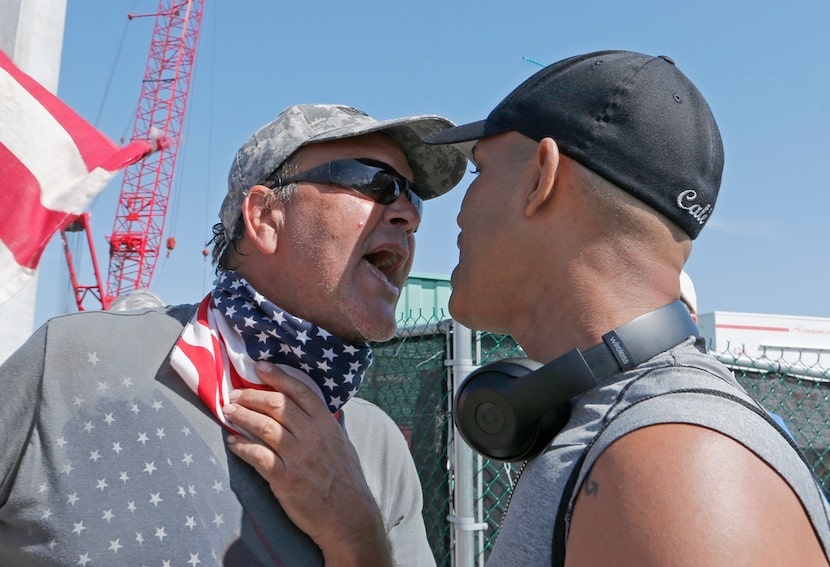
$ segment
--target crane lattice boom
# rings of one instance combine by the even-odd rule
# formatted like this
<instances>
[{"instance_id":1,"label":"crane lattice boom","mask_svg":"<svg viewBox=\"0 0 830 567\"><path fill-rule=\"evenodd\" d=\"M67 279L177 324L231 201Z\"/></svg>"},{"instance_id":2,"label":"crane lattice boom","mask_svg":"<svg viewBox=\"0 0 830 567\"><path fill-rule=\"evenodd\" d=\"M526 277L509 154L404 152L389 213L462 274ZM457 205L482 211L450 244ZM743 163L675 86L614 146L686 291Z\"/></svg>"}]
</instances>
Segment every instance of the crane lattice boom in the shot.
<instances>
[{"instance_id":1,"label":"crane lattice boom","mask_svg":"<svg viewBox=\"0 0 830 567\"><path fill-rule=\"evenodd\" d=\"M179 144L203 13L203 0L160 0L133 130L132 139L166 139L171 142L147 158L125 170L113 231L109 238L110 256L107 290L103 305L105 309L111 300L124 292L149 286L159 254Z\"/></svg>"}]
</instances>

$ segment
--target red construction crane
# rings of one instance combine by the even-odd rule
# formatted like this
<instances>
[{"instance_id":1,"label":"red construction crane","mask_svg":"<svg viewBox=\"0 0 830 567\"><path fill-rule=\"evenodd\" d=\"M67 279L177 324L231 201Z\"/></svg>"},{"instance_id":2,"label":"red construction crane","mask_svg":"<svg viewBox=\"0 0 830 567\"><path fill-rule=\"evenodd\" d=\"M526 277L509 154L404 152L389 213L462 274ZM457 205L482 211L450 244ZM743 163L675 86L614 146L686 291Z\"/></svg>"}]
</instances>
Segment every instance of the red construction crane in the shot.
<instances>
[{"instance_id":1,"label":"red construction crane","mask_svg":"<svg viewBox=\"0 0 830 567\"><path fill-rule=\"evenodd\" d=\"M202 18L204 0L160 0L156 14L129 15L130 19L155 15L155 24L131 139L156 140L160 150L125 170L113 230L108 238L110 255L106 292L104 292L89 231L88 215L79 215L69 227L61 232L78 310L84 310L84 302L88 294L99 300L102 308L107 309L113 299L128 291L149 286L159 254L178 149ZM79 285L67 243L65 231L86 231L97 282L93 285ZM175 240L168 238L168 246Z\"/></svg>"}]
</instances>

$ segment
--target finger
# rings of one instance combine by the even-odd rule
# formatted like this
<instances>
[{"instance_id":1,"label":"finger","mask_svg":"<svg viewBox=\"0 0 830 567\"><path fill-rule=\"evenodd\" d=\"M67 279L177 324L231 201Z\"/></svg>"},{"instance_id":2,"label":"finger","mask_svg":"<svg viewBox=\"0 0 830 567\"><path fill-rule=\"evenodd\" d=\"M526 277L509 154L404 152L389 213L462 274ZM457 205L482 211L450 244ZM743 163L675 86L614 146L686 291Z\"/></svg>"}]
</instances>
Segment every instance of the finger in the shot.
<instances>
[{"instance_id":1,"label":"finger","mask_svg":"<svg viewBox=\"0 0 830 567\"><path fill-rule=\"evenodd\" d=\"M257 361L256 368L257 376L266 384L275 390L284 394L297 404L297 406L310 416L315 418L331 413L320 396L311 387L295 377L290 375L276 365L263 361Z\"/></svg>"},{"instance_id":2,"label":"finger","mask_svg":"<svg viewBox=\"0 0 830 567\"><path fill-rule=\"evenodd\" d=\"M265 434L270 442L276 440L275 434L280 432L270 430L271 421L275 421L289 433L294 433L301 428L310 427L314 424L325 429L327 422L336 423L328 411L324 411L317 416L312 416L305 412L288 396L281 392L269 390L259 390L249 388L231 391L229 402L222 409L229 421L261 436Z\"/></svg>"},{"instance_id":3,"label":"finger","mask_svg":"<svg viewBox=\"0 0 830 567\"><path fill-rule=\"evenodd\" d=\"M292 397L302 397L303 389L308 390L311 395L315 395L308 387L287 375L282 370L270 365L266 365L263 372L259 372L260 376L271 375L275 376L268 383L264 381L267 389L246 388L232 391L229 398L229 402L270 417L279 422L286 428L292 429L316 418L307 413ZM229 418L242 425L241 419L256 419L252 416L241 412L237 417ZM324 415L331 415L323 407ZM287 393L281 390L289 390Z\"/></svg>"},{"instance_id":4,"label":"finger","mask_svg":"<svg viewBox=\"0 0 830 567\"><path fill-rule=\"evenodd\" d=\"M262 477L270 482L270 479L277 475L283 474L285 463L276 452L266 447L260 442L248 439L240 435L228 435L227 442L229 448L234 454L253 467Z\"/></svg>"},{"instance_id":5,"label":"finger","mask_svg":"<svg viewBox=\"0 0 830 567\"><path fill-rule=\"evenodd\" d=\"M223 406L222 411L230 423L243 429L264 442L272 448L282 444L290 443L293 439L293 429L303 428L304 423L309 421L309 417L296 406L290 399L278 392L271 392L251 390L235 390L231 396L232 402Z\"/></svg>"}]
</instances>

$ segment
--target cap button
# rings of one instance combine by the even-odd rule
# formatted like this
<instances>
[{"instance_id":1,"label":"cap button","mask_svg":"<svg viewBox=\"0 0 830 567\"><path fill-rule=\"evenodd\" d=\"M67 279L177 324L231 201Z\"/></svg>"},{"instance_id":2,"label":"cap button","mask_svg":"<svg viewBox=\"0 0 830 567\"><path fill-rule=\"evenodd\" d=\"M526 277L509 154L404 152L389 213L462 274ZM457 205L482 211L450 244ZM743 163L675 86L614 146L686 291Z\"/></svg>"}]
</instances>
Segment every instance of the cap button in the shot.
<instances>
[{"instance_id":1,"label":"cap button","mask_svg":"<svg viewBox=\"0 0 830 567\"><path fill-rule=\"evenodd\" d=\"M673 65L675 65L675 64L674 60L670 57L665 55L659 55L658 57L664 60Z\"/></svg>"}]
</instances>

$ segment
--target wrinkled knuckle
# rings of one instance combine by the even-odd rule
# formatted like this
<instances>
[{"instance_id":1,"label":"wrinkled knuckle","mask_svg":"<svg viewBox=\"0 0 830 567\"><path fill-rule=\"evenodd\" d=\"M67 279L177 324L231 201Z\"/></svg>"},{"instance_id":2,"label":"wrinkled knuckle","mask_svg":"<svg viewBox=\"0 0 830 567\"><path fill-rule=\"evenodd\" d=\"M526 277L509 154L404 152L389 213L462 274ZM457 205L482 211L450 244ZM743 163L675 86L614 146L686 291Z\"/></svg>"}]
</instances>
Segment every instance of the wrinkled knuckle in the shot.
<instances>
[{"instance_id":1,"label":"wrinkled knuckle","mask_svg":"<svg viewBox=\"0 0 830 567\"><path fill-rule=\"evenodd\" d=\"M298 398L302 399L302 400L311 402L312 401L319 401L318 395L309 389L303 389L297 393Z\"/></svg>"},{"instance_id":2,"label":"wrinkled knuckle","mask_svg":"<svg viewBox=\"0 0 830 567\"><path fill-rule=\"evenodd\" d=\"M251 449L251 457L256 461L258 465L264 464L267 458L267 451L263 446L259 445L254 445Z\"/></svg>"},{"instance_id":3,"label":"wrinkled knuckle","mask_svg":"<svg viewBox=\"0 0 830 567\"><path fill-rule=\"evenodd\" d=\"M264 438L269 439L276 438L279 432L279 425L274 421L270 419L267 419L263 421L260 429Z\"/></svg>"},{"instance_id":4,"label":"wrinkled knuckle","mask_svg":"<svg viewBox=\"0 0 830 567\"><path fill-rule=\"evenodd\" d=\"M251 463L257 471L263 478L267 478L272 475L273 463L273 454L264 447L260 446L255 449L251 452L252 461Z\"/></svg>"},{"instance_id":5,"label":"wrinkled knuckle","mask_svg":"<svg viewBox=\"0 0 830 567\"><path fill-rule=\"evenodd\" d=\"M269 409L274 410L279 410L283 409L286 405L286 397L283 393L275 392L268 398L268 405Z\"/></svg>"}]
</instances>

